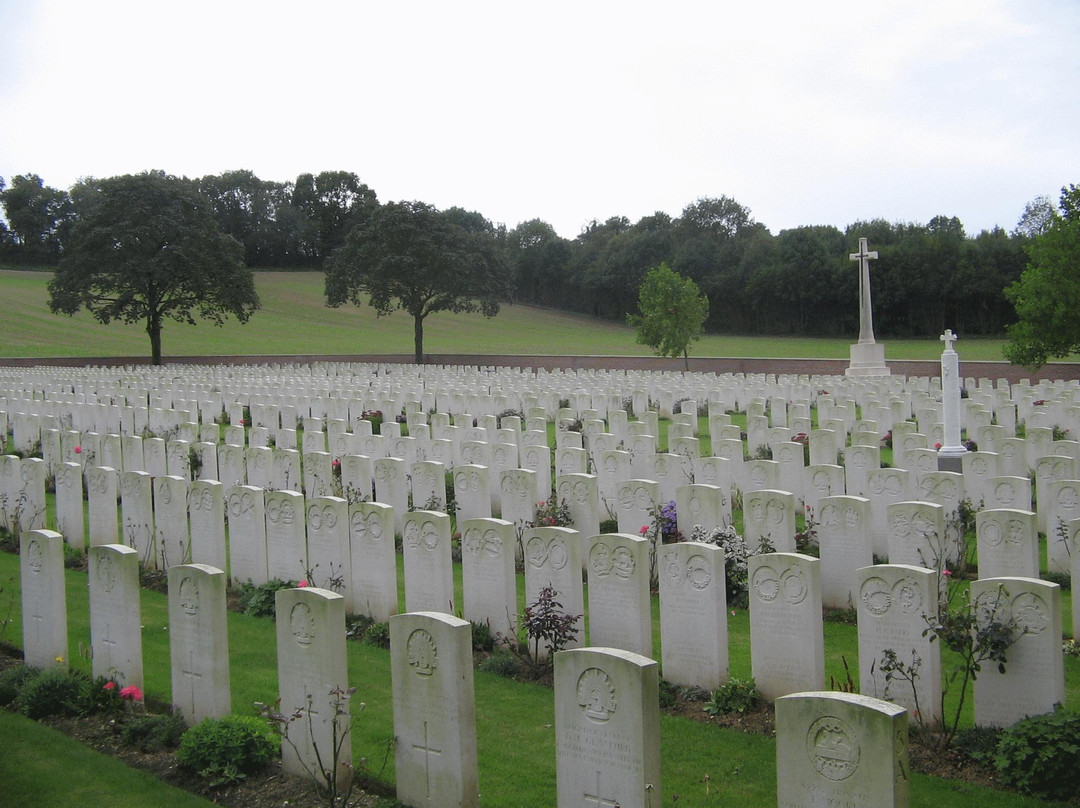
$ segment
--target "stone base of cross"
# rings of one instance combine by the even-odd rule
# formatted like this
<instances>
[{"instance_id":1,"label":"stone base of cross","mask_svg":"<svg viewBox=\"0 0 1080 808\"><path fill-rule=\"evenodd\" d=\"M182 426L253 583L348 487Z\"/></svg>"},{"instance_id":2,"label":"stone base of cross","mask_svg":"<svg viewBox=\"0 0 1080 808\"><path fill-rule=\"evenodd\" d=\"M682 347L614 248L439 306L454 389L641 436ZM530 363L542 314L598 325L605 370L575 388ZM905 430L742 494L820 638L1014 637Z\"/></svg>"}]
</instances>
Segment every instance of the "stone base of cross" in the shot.
<instances>
[{"instance_id":1,"label":"stone base of cross","mask_svg":"<svg viewBox=\"0 0 1080 808\"><path fill-rule=\"evenodd\" d=\"M891 375L891 371L885 363L884 350L884 345L879 343L857 343L850 346L850 365L845 371L845 376L871 377Z\"/></svg>"}]
</instances>

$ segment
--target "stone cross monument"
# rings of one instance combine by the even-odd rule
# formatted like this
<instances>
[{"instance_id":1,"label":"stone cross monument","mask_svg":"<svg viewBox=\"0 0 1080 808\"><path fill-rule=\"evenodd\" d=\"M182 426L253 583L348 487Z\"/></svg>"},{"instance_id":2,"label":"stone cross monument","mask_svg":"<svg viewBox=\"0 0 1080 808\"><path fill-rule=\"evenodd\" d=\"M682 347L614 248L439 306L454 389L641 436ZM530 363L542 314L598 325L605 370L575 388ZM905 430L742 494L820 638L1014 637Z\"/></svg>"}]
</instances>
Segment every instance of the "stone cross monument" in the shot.
<instances>
[{"instance_id":1,"label":"stone cross monument","mask_svg":"<svg viewBox=\"0 0 1080 808\"><path fill-rule=\"evenodd\" d=\"M952 344L959 338L948 328L940 338L946 345L941 357L941 378L943 417L943 445L938 453L938 470L961 472L962 468L961 458L967 451L961 441L960 410L960 388L958 355Z\"/></svg>"},{"instance_id":2,"label":"stone cross monument","mask_svg":"<svg viewBox=\"0 0 1080 808\"><path fill-rule=\"evenodd\" d=\"M891 373L884 360L884 346L876 343L873 330L870 285L869 260L878 258L878 251L868 251L867 238L861 237L859 241L859 251L850 255L850 260L859 262L859 273L860 334L858 343L850 346L850 364L844 375L855 376L883 376Z\"/></svg>"}]
</instances>

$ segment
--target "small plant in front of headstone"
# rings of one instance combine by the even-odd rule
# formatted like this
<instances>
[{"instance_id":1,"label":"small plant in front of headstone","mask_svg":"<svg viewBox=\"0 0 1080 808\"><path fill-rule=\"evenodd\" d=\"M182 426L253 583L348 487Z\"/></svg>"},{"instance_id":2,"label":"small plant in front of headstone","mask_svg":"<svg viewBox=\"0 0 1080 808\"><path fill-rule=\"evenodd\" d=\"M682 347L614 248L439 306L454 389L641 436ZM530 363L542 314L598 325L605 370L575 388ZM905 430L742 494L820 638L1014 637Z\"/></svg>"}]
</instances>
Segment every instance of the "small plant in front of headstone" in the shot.
<instances>
[{"instance_id":1,"label":"small plant in front of headstone","mask_svg":"<svg viewBox=\"0 0 1080 808\"><path fill-rule=\"evenodd\" d=\"M526 525L531 528L535 527L552 526L569 527L572 523L570 509L565 500L560 502L553 496L536 504L536 518Z\"/></svg>"},{"instance_id":2,"label":"small plant in front of headstone","mask_svg":"<svg viewBox=\"0 0 1080 808\"><path fill-rule=\"evenodd\" d=\"M315 785L318 792L326 801L327 808L346 808L351 805L350 798L357 782L346 744L352 729L351 698L356 691L355 687L335 687L329 691L331 734L329 748L319 744L314 723L314 699L309 695L307 705L288 715L279 712L280 700L272 706L260 702L255 705L260 715L269 721L269 728L279 737L282 744L289 744L297 753L297 758ZM315 759L310 766L292 738L297 730L307 733ZM355 707L359 711L366 706L361 702Z\"/></svg>"},{"instance_id":3,"label":"small plant in front of headstone","mask_svg":"<svg viewBox=\"0 0 1080 808\"><path fill-rule=\"evenodd\" d=\"M941 570L938 577L945 582L939 591L937 615L924 615L928 626L922 633L932 641L940 641L952 654L953 664L944 673L940 702L940 715L944 717L942 730L937 736L937 746L943 749L950 746L958 731L960 718L969 691L985 665L994 665L1000 673L1005 673L1008 650L1025 632L1008 613L1009 594L1003 586L999 586L994 596L972 604L967 588L961 591L949 570ZM929 731L918 703L916 683L921 673L922 659L912 652L910 661L903 658L893 649L886 649L877 667L885 673L887 687L892 682L907 682L915 695L914 719L922 730ZM954 688L959 691L952 714L946 710L947 696Z\"/></svg>"},{"instance_id":4,"label":"small plant in front of headstone","mask_svg":"<svg viewBox=\"0 0 1080 808\"><path fill-rule=\"evenodd\" d=\"M735 713L742 714L755 708L760 701L761 695L756 686L754 679L744 680L733 677L714 691L711 698L703 707L703 711L712 716Z\"/></svg>"},{"instance_id":5,"label":"small plant in front of headstone","mask_svg":"<svg viewBox=\"0 0 1080 808\"><path fill-rule=\"evenodd\" d=\"M1080 715L1063 710L1059 707L1054 713L1027 718L1003 731L993 760L1003 783L1038 797L1067 801L1075 797L1077 788L1076 773L1080 765Z\"/></svg>"},{"instance_id":6,"label":"small plant in front of headstone","mask_svg":"<svg viewBox=\"0 0 1080 808\"><path fill-rule=\"evenodd\" d=\"M677 513L675 500L662 505L658 504L648 510L653 519L651 525L643 526L642 535L648 538L658 538L663 543L670 543L682 541L684 537L677 527Z\"/></svg>"},{"instance_id":7,"label":"small plant in front of headstone","mask_svg":"<svg viewBox=\"0 0 1080 808\"><path fill-rule=\"evenodd\" d=\"M155 714L147 713L135 716L120 725L120 741L123 746L130 747L145 753L151 753L177 748L187 727L181 714L177 712Z\"/></svg>"},{"instance_id":8,"label":"small plant in front of headstone","mask_svg":"<svg viewBox=\"0 0 1080 808\"><path fill-rule=\"evenodd\" d=\"M578 622L583 615L572 615L564 612L562 603L556 599L557 591L549 585L542 588L534 602L527 605L519 621L527 636L527 640L532 642L532 648L529 654L529 659L535 670L546 664L550 664L554 654L563 649L578 636ZM544 657L541 653L542 648L549 650L551 655Z\"/></svg>"},{"instance_id":9,"label":"small plant in front of headstone","mask_svg":"<svg viewBox=\"0 0 1080 808\"><path fill-rule=\"evenodd\" d=\"M276 610L275 594L278 590L296 587L297 582L273 579L262 584L256 585L249 581L236 585L236 595L241 609L248 615L275 618Z\"/></svg>"},{"instance_id":10,"label":"small plant in front of headstone","mask_svg":"<svg viewBox=\"0 0 1080 808\"><path fill-rule=\"evenodd\" d=\"M764 552L761 548L751 551L742 536L737 533L733 525L728 525L709 531L697 524L691 532L690 541L702 542L715 544L724 550L727 602L733 606L744 606L747 598L748 584L748 569L747 560L749 556Z\"/></svg>"},{"instance_id":11,"label":"small plant in front of headstone","mask_svg":"<svg viewBox=\"0 0 1080 808\"><path fill-rule=\"evenodd\" d=\"M220 718L207 718L184 732L177 753L177 759L180 764L198 773L213 787L235 783L263 769L277 756L280 744L272 728L256 717L231 715Z\"/></svg>"}]
</instances>

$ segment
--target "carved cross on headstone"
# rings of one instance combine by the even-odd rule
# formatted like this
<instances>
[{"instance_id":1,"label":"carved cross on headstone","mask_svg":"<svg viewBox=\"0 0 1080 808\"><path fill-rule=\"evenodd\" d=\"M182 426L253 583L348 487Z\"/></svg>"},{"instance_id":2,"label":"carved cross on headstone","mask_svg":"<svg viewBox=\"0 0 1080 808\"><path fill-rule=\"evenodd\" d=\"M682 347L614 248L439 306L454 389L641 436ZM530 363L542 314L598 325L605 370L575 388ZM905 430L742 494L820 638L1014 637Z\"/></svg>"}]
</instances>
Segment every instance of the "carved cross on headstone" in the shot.
<instances>
[{"instance_id":1,"label":"carved cross on headstone","mask_svg":"<svg viewBox=\"0 0 1080 808\"><path fill-rule=\"evenodd\" d=\"M203 678L201 674L195 672L193 663L194 651L189 651L189 662L186 669L182 669L182 675L189 681L190 687L190 694L191 698L190 707L193 715L195 711L195 694L196 680L200 680Z\"/></svg>"},{"instance_id":2,"label":"carved cross on headstone","mask_svg":"<svg viewBox=\"0 0 1080 808\"><path fill-rule=\"evenodd\" d=\"M600 787L601 771L596 771L597 786L594 794L584 793L583 798L584 802L598 808L619 808L619 804L617 800L607 797L602 796L602 792Z\"/></svg>"},{"instance_id":3,"label":"carved cross on headstone","mask_svg":"<svg viewBox=\"0 0 1080 808\"><path fill-rule=\"evenodd\" d=\"M117 641L110 638L110 633L111 623L106 624L105 636L101 641L106 655L105 668L106 672L116 672L112 662L112 655L113 647L117 645Z\"/></svg>"},{"instance_id":4,"label":"carved cross on headstone","mask_svg":"<svg viewBox=\"0 0 1080 808\"><path fill-rule=\"evenodd\" d=\"M859 344L871 343L875 342L872 319L872 309L870 289L869 260L878 258L878 251L868 251L867 238L859 238L859 251L849 255L850 260L859 262L860 331Z\"/></svg>"},{"instance_id":5,"label":"carved cross on headstone","mask_svg":"<svg viewBox=\"0 0 1080 808\"><path fill-rule=\"evenodd\" d=\"M950 351L954 349L952 343L958 340L958 336L953 333L951 329L947 329L943 335L939 339L945 343L945 350Z\"/></svg>"},{"instance_id":6,"label":"carved cross on headstone","mask_svg":"<svg viewBox=\"0 0 1080 808\"><path fill-rule=\"evenodd\" d=\"M442 750L433 747L429 745L428 736L428 724L425 720L424 725L424 739L423 744L412 744L413 751L420 751L424 753L425 767L426 790L429 797L431 796L430 781L430 773L431 755L440 756Z\"/></svg>"}]
</instances>

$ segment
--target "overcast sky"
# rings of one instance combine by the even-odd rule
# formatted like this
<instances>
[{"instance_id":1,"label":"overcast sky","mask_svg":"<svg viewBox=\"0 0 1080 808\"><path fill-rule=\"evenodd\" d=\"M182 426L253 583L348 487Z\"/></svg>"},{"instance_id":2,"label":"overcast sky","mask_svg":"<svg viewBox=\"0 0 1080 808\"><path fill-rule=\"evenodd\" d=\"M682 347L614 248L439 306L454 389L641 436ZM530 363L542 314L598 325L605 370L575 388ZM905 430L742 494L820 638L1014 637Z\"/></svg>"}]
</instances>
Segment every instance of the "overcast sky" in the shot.
<instances>
[{"instance_id":1,"label":"overcast sky","mask_svg":"<svg viewBox=\"0 0 1080 808\"><path fill-rule=\"evenodd\" d=\"M265 180L291 181L302 172L353 171L385 201L408 199L475 210L509 227L539 217L570 239L592 220L679 212L698 197L732 196L772 231L812 224L844 225L868 218L925 223L938 214L959 217L971 235L998 224L1011 231L1029 200L1080 180L1080 4L1074 0L948 0L775 2L589 2L317 2L0 0L0 177L36 172L50 186L68 188L81 176L102 177L154 169L195 177L247 168Z\"/></svg>"}]
</instances>

